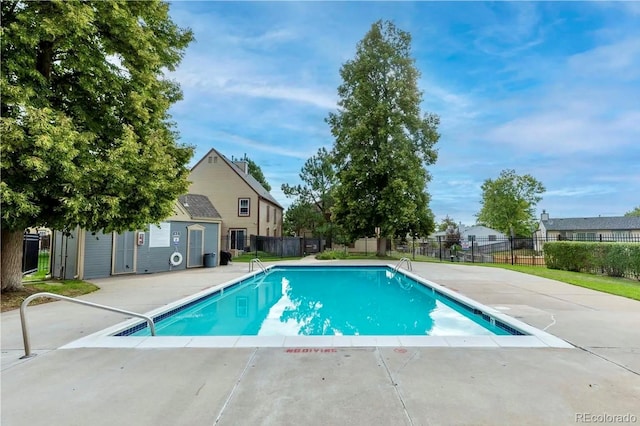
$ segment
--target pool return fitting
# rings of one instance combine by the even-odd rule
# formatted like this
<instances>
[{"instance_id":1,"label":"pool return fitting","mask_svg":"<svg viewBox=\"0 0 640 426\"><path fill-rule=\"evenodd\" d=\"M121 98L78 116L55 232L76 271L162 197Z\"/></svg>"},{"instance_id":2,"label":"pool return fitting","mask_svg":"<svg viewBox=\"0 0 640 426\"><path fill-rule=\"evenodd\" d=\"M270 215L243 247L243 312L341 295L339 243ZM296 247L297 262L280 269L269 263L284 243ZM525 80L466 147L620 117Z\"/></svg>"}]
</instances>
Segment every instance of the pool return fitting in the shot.
<instances>
[{"instance_id":1,"label":"pool return fitting","mask_svg":"<svg viewBox=\"0 0 640 426\"><path fill-rule=\"evenodd\" d=\"M52 293L44 292L40 292L27 297L22 303L20 307L20 314L23 338L25 353L20 359L28 358L37 355L31 353L30 340L28 330L26 314L26 309L29 303L34 299L44 297L67 301L74 303L123 314L128 315L146 320L150 330L151 335L155 337L155 326L152 318L148 316L125 310L108 306L82 300L72 298Z\"/></svg>"}]
</instances>

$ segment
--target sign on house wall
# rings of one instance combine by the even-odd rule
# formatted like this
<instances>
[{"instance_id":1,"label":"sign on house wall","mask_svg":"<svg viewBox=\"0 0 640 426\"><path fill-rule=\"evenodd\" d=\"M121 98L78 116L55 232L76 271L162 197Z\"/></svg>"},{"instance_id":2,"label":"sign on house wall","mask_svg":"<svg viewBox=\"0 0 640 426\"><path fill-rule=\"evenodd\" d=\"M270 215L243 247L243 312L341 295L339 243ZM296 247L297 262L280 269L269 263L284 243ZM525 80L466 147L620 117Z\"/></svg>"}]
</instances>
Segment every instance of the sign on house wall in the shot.
<instances>
[{"instance_id":1,"label":"sign on house wall","mask_svg":"<svg viewBox=\"0 0 640 426\"><path fill-rule=\"evenodd\" d=\"M159 226L154 224L150 225L149 238L149 247L170 247L171 235L170 229L171 225L169 222L161 222Z\"/></svg>"}]
</instances>

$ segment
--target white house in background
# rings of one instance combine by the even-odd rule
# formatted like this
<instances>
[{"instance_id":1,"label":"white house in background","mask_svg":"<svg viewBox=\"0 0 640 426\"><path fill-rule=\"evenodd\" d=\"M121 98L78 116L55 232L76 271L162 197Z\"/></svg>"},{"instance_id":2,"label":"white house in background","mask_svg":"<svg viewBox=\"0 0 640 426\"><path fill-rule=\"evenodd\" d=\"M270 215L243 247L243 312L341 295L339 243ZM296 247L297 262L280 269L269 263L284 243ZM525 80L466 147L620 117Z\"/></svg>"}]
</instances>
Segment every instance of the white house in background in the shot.
<instances>
[{"instance_id":1,"label":"white house in background","mask_svg":"<svg viewBox=\"0 0 640 426\"><path fill-rule=\"evenodd\" d=\"M475 225L467 227L467 226L460 224L458 228L460 235L460 243L463 249L469 248L472 241L475 241L475 246L481 246L493 244L503 241L509 237L501 232L482 225ZM429 237L437 240L439 238L443 241L446 239L447 231L441 231L433 234Z\"/></svg>"}]
</instances>

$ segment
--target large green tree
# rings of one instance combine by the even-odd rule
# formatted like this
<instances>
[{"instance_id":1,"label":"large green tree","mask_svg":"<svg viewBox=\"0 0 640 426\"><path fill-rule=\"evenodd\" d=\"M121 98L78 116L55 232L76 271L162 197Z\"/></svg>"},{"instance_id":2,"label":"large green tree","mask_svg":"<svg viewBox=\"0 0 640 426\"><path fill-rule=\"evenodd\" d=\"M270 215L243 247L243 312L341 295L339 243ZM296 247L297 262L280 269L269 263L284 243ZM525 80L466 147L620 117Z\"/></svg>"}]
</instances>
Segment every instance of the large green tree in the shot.
<instances>
[{"instance_id":1,"label":"large green tree","mask_svg":"<svg viewBox=\"0 0 640 426\"><path fill-rule=\"evenodd\" d=\"M355 58L346 62L339 71L344 82L338 87L338 112L329 114L327 121L335 138L334 153L338 181L333 209L333 218L350 240L373 234L376 228L380 228L378 254L384 254L387 238L407 232L417 235L426 235L435 228L434 218L429 208L429 196L426 189L430 176L424 167L435 163L437 156L434 146L439 138L437 131L439 118L432 114L420 114L422 94L418 87L419 72L410 53L411 35L395 27L394 23L377 21L357 46Z\"/></svg>"},{"instance_id":2,"label":"large green tree","mask_svg":"<svg viewBox=\"0 0 640 426\"><path fill-rule=\"evenodd\" d=\"M252 160L245 156L245 161L247 161L248 169L248 173L256 179L267 191L271 191L271 185L267 181L260 166Z\"/></svg>"},{"instance_id":3,"label":"large green tree","mask_svg":"<svg viewBox=\"0 0 640 426\"><path fill-rule=\"evenodd\" d=\"M494 180L490 179L485 180L482 186L482 207L477 216L478 222L509 235L513 232L517 236L530 236L537 220L535 214L535 206L542 199L541 195L545 190L544 185L529 174L518 175L515 170L508 169L501 172L498 178Z\"/></svg>"},{"instance_id":4,"label":"large green tree","mask_svg":"<svg viewBox=\"0 0 640 426\"><path fill-rule=\"evenodd\" d=\"M165 77L165 73L175 69L192 37L191 31L175 26L168 15L168 3L158 1L3 1L1 5L1 113L2 149L0 194L2 198L2 292L21 289L22 234L25 227L36 226L67 230L79 226L89 230L119 231L140 228L169 216L176 198L188 190L188 164L193 149L177 142L177 136L168 114L169 107L182 97L178 85Z\"/></svg>"},{"instance_id":5,"label":"large green tree","mask_svg":"<svg viewBox=\"0 0 640 426\"><path fill-rule=\"evenodd\" d=\"M627 212L626 211L625 216L640 216L640 206L639 206Z\"/></svg>"},{"instance_id":6,"label":"large green tree","mask_svg":"<svg viewBox=\"0 0 640 426\"><path fill-rule=\"evenodd\" d=\"M318 150L316 154L308 159L303 166L299 174L302 184L294 185L282 184L281 189L287 197L296 197L297 202L295 206L299 209L306 208L311 209L320 215L320 221L316 224L315 231L326 238L327 246L331 247L334 230L332 225L331 214L331 208L333 204L332 193L336 184L336 175L331 154L323 147ZM308 212L306 215L310 217L314 216L313 212Z\"/></svg>"},{"instance_id":7,"label":"large green tree","mask_svg":"<svg viewBox=\"0 0 640 426\"><path fill-rule=\"evenodd\" d=\"M318 228L323 221L321 213L310 203L298 199L286 209L284 216L283 225L284 233L287 235L295 235L300 236L307 232L316 233L316 228Z\"/></svg>"}]
</instances>

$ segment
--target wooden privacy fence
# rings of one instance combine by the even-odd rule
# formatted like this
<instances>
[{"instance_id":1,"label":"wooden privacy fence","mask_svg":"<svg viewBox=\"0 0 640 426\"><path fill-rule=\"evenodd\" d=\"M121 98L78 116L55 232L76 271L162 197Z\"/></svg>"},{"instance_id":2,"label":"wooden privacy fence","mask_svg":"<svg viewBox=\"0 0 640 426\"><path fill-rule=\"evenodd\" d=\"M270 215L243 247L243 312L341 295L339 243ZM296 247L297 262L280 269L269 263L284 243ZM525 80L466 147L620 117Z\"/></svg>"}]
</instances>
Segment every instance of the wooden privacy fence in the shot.
<instances>
[{"instance_id":1,"label":"wooden privacy fence","mask_svg":"<svg viewBox=\"0 0 640 426\"><path fill-rule=\"evenodd\" d=\"M508 255L493 255L493 261L489 261L489 263L502 263L522 265L541 266L545 266L544 256L538 256L516 255L512 256Z\"/></svg>"}]
</instances>

